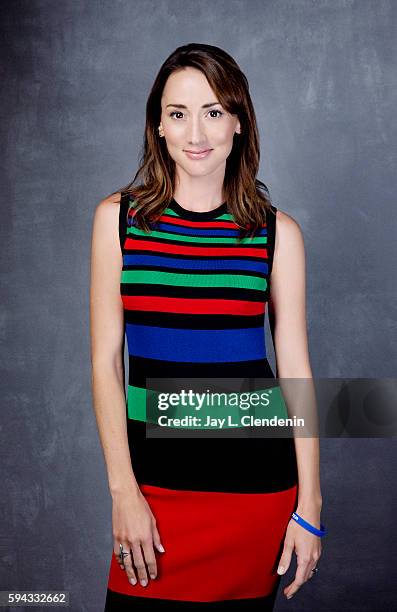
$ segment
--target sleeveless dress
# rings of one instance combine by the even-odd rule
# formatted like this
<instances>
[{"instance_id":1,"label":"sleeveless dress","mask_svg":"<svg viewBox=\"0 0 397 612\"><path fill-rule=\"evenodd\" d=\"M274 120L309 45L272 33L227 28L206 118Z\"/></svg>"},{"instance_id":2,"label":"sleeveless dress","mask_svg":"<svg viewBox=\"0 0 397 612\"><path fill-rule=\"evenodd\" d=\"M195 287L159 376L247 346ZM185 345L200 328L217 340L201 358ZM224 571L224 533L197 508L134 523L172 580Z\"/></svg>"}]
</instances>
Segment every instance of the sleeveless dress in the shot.
<instances>
[{"instance_id":1,"label":"sleeveless dress","mask_svg":"<svg viewBox=\"0 0 397 612\"><path fill-rule=\"evenodd\" d=\"M128 438L132 467L139 486L154 515L165 552L160 554L155 547L157 578L148 578L148 586L130 584L125 570L121 569L112 549L108 579L105 611L177 610L272 610L281 578L277 573L286 529L297 502L298 478L294 438L233 437L193 438L164 438L146 435L145 406L146 378L260 377L272 380L274 375L267 359L264 324L269 292L275 240L275 215L271 214L253 238L236 245L238 229L225 202L207 213L186 210L173 199L147 234L134 225L134 200L130 194L121 193L119 234L123 260L120 287L128 349L129 366L126 411Z\"/></svg>"}]
</instances>

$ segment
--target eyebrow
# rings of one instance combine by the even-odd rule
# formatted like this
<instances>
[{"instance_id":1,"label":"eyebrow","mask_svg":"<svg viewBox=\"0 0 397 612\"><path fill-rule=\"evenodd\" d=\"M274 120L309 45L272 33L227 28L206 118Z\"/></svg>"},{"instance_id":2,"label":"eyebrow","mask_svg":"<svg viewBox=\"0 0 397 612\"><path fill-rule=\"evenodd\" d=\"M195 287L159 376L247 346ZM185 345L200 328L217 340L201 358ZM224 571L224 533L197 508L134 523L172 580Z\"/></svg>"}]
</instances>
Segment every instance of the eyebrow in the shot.
<instances>
[{"instance_id":1,"label":"eyebrow","mask_svg":"<svg viewBox=\"0 0 397 612\"><path fill-rule=\"evenodd\" d=\"M167 104L166 107L167 108L170 106L178 108L188 109L186 108L188 107L182 104ZM220 102L215 102L211 103L203 104L201 108L208 108L215 105L220 104Z\"/></svg>"}]
</instances>

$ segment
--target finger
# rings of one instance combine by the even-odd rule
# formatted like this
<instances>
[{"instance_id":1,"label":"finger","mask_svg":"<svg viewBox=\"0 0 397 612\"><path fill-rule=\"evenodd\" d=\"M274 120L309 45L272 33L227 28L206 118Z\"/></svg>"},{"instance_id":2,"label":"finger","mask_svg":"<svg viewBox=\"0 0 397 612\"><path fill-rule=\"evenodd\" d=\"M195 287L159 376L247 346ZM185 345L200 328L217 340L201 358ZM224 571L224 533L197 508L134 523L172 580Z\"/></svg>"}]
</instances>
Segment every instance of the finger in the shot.
<instances>
[{"instance_id":1,"label":"finger","mask_svg":"<svg viewBox=\"0 0 397 612\"><path fill-rule=\"evenodd\" d=\"M120 555L120 542L116 541L115 541L113 549L114 554L119 565L121 569L125 569L123 561Z\"/></svg>"},{"instance_id":2,"label":"finger","mask_svg":"<svg viewBox=\"0 0 397 612\"><path fill-rule=\"evenodd\" d=\"M145 565L144 560L141 549L141 545L140 542L133 542L131 545L133 560L137 573L139 581L142 586L146 586L148 583L148 578Z\"/></svg>"},{"instance_id":3,"label":"finger","mask_svg":"<svg viewBox=\"0 0 397 612\"><path fill-rule=\"evenodd\" d=\"M307 569L308 563L310 562L306 561L299 561L298 557L297 569L294 581L287 586L284 590L284 594L288 599L292 597L299 589L303 585L306 580L304 579Z\"/></svg>"},{"instance_id":4,"label":"finger","mask_svg":"<svg viewBox=\"0 0 397 612\"><path fill-rule=\"evenodd\" d=\"M314 558L310 566L308 577L308 579L312 578L315 574L316 572L311 571L317 567L318 558Z\"/></svg>"},{"instance_id":5,"label":"finger","mask_svg":"<svg viewBox=\"0 0 397 612\"><path fill-rule=\"evenodd\" d=\"M279 575L283 575L288 569L290 564L293 550L293 546L287 542L285 542L284 545L282 555L280 559L278 567L277 572Z\"/></svg>"},{"instance_id":6,"label":"finger","mask_svg":"<svg viewBox=\"0 0 397 612\"><path fill-rule=\"evenodd\" d=\"M149 572L150 578L155 579L157 575L157 565L153 545L153 539L142 541L142 547L145 561Z\"/></svg>"},{"instance_id":7,"label":"finger","mask_svg":"<svg viewBox=\"0 0 397 612\"><path fill-rule=\"evenodd\" d=\"M118 545L114 545L113 552L118 563L123 570L124 568L124 567L121 561L120 554L120 549Z\"/></svg>"},{"instance_id":8,"label":"finger","mask_svg":"<svg viewBox=\"0 0 397 612\"><path fill-rule=\"evenodd\" d=\"M155 524L152 529L152 535L154 544L158 551L163 553L166 551L165 550L161 542L160 536L156 526Z\"/></svg>"},{"instance_id":9,"label":"finger","mask_svg":"<svg viewBox=\"0 0 397 612\"><path fill-rule=\"evenodd\" d=\"M131 584L135 585L137 582L137 580L134 568L132 564L132 557L130 547L127 543L123 545L123 550L128 553L125 557L124 555L123 569L125 569L128 579L131 583Z\"/></svg>"}]
</instances>

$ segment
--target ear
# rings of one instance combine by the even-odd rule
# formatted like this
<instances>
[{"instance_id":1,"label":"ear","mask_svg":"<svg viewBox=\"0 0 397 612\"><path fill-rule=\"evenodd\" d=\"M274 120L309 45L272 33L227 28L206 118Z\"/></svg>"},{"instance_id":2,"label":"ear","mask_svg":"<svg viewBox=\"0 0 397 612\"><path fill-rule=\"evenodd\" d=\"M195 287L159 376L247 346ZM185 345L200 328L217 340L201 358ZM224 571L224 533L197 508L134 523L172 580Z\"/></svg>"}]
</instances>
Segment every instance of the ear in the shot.
<instances>
[{"instance_id":1,"label":"ear","mask_svg":"<svg viewBox=\"0 0 397 612\"><path fill-rule=\"evenodd\" d=\"M241 134L241 128L240 123L241 122L237 121L236 128L235 132L239 134Z\"/></svg>"}]
</instances>

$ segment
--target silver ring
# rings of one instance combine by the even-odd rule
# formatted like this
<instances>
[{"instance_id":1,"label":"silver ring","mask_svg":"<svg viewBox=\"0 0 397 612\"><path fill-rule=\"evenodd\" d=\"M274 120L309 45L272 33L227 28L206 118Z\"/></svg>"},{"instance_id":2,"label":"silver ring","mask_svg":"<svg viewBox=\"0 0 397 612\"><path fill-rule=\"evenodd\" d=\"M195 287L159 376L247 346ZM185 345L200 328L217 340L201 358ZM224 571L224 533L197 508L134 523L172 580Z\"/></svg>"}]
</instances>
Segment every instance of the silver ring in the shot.
<instances>
[{"instance_id":1,"label":"silver ring","mask_svg":"<svg viewBox=\"0 0 397 612\"><path fill-rule=\"evenodd\" d=\"M311 572L316 573L320 570L316 567L312 569Z\"/></svg>"},{"instance_id":2,"label":"silver ring","mask_svg":"<svg viewBox=\"0 0 397 612\"><path fill-rule=\"evenodd\" d=\"M120 549L120 552L119 557L122 562L124 558L125 557L127 556L131 553L125 552L123 550L123 545L121 544L119 545Z\"/></svg>"}]
</instances>

